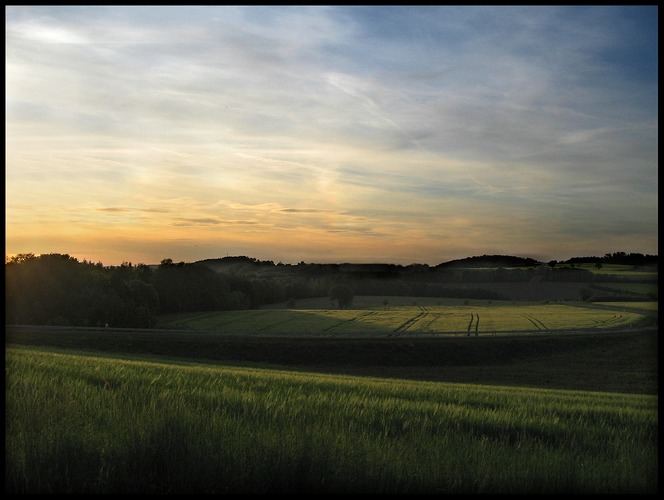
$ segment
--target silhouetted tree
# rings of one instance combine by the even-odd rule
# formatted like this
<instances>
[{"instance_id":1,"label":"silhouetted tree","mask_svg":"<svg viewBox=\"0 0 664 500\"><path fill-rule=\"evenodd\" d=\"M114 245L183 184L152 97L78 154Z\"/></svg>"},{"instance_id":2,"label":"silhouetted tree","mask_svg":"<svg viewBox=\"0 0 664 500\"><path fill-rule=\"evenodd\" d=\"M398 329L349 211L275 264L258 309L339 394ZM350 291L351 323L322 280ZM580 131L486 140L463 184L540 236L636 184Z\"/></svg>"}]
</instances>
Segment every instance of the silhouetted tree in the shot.
<instances>
[{"instance_id":1,"label":"silhouetted tree","mask_svg":"<svg viewBox=\"0 0 664 500\"><path fill-rule=\"evenodd\" d=\"M202 311L224 309L224 298L230 292L230 288L224 276L201 264L172 264L171 259L164 259L154 274L152 280L159 297L159 312L166 313Z\"/></svg>"},{"instance_id":2,"label":"silhouetted tree","mask_svg":"<svg viewBox=\"0 0 664 500\"><path fill-rule=\"evenodd\" d=\"M339 309L345 309L351 306L354 298L352 289L349 286L342 283L336 283L331 286L329 293L330 299L337 302Z\"/></svg>"}]
</instances>

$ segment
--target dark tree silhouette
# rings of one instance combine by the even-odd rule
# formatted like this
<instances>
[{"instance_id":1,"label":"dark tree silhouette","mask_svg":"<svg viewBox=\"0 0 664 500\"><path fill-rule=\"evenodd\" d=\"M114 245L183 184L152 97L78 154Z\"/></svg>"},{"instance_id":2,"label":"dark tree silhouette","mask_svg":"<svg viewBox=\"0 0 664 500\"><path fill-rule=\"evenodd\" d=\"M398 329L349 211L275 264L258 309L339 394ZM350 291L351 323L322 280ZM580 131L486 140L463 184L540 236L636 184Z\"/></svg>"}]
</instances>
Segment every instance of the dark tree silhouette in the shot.
<instances>
[{"instance_id":1,"label":"dark tree silhouette","mask_svg":"<svg viewBox=\"0 0 664 500\"><path fill-rule=\"evenodd\" d=\"M352 304L354 296L352 290L349 286L342 283L336 283L331 286L329 293L330 299L337 302L339 309L344 309L349 308Z\"/></svg>"}]
</instances>

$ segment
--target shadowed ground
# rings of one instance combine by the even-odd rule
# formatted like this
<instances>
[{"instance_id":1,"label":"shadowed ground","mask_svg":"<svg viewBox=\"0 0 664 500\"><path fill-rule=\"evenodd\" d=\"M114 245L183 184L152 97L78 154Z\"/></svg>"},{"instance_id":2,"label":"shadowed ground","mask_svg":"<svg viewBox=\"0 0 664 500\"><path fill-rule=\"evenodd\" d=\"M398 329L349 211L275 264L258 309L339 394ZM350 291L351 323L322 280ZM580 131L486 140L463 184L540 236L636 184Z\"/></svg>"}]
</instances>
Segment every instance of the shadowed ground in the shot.
<instances>
[{"instance_id":1,"label":"shadowed ground","mask_svg":"<svg viewBox=\"0 0 664 500\"><path fill-rule=\"evenodd\" d=\"M649 394L657 394L658 350L657 329L593 333L563 334L548 333L524 335L484 336L453 336L373 334L336 336L261 334L241 334L165 331L59 329L32 327L6 328L6 345L18 344L119 355L123 357L154 357L173 361L218 362L237 365L274 367L296 370L423 380Z\"/></svg>"}]
</instances>

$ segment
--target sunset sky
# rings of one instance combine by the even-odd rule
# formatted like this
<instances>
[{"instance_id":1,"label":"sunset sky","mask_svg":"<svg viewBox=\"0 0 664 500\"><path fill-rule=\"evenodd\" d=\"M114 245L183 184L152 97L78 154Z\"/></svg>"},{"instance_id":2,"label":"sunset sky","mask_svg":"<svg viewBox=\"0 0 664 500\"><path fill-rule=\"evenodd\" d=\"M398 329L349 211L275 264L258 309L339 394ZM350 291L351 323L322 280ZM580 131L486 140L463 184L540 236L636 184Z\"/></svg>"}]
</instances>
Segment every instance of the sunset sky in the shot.
<instances>
[{"instance_id":1,"label":"sunset sky","mask_svg":"<svg viewBox=\"0 0 664 500\"><path fill-rule=\"evenodd\" d=\"M6 253L62 253L111 266L125 262L155 264L168 257L179 263L238 254L276 262L372 262L437 264L453 259L486 254L508 254L550 261L617 251L658 254L658 8L647 7L6 7Z\"/></svg>"}]
</instances>

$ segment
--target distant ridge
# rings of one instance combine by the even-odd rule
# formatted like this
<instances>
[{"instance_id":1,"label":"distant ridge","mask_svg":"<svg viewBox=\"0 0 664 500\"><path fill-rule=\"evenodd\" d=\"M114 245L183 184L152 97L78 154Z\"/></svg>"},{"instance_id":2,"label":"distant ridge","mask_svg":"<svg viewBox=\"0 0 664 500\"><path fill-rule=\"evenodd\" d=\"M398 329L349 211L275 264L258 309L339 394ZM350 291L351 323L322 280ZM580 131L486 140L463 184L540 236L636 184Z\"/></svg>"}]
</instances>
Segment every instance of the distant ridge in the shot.
<instances>
[{"instance_id":1,"label":"distant ridge","mask_svg":"<svg viewBox=\"0 0 664 500\"><path fill-rule=\"evenodd\" d=\"M196 262L218 270L247 271L277 269L292 269L342 272L347 273L367 273L392 274L404 271L410 272L451 268L491 268L536 267L545 263L532 258L507 255L489 255L485 255L469 257L444 262L435 266L430 266L426 264L412 264L407 266L395 264L379 263L334 263L322 264L301 262L297 264L276 264L271 260L262 260L246 256L230 256L200 260ZM636 266L658 266L658 256L638 253L615 252L606 254L602 257L595 256L583 257L574 257L567 260L550 262L572 264L595 263L631 265Z\"/></svg>"},{"instance_id":2,"label":"distant ridge","mask_svg":"<svg viewBox=\"0 0 664 500\"><path fill-rule=\"evenodd\" d=\"M529 267L538 266L543 263L531 258L527 258L503 255L482 255L449 261L440 264L435 268L460 267L464 268L473 267L479 268L484 267L496 268L497 267Z\"/></svg>"},{"instance_id":3,"label":"distant ridge","mask_svg":"<svg viewBox=\"0 0 664 500\"><path fill-rule=\"evenodd\" d=\"M496 268L537 267L543 263L531 258L503 255L483 255L444 262L436 266L414 264L406 266L394 264L370 263L306 264L302 262L296 265L286 264L276 264L272 261L262 261L258 259L245 256L228 256L221 258L200 260L196 262L218 271L242 274L271 273L276 271L301 272L309 274L335 274L358 277L399 277L402 273L411 274L416 274L451 268Z\"/></svg>"}]
</instances>

